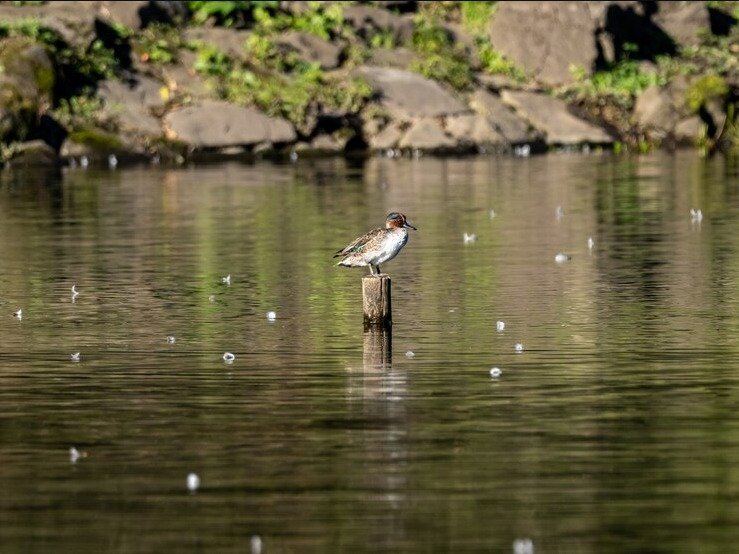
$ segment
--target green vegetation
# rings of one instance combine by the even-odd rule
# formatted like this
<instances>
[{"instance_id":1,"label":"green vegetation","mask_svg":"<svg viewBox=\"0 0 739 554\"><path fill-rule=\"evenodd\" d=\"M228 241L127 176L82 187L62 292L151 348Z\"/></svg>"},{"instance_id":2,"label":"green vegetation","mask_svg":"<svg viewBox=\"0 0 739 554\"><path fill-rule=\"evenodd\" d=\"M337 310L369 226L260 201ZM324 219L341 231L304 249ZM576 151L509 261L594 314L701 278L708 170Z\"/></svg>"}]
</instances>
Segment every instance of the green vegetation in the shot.
<instances>
[{"instance_id":1,"label":"green vegetation","mask_svg":"<svg viewBox=\"0 0 739 554\"><path fill-rule=\"evenodd\" d=\"M724 78L715 74L707 74L695 80L691 85L686 92L686 102L689 109L693 112L697 112L704 106L713 100L720 100L722 104L729 91L729 88Z\"/></svg>"},{"instance_id":2,"label":"green vegetation","mask_svg":"<svg viewBox=\"0 0 739 554\"><path fill-rule=\"evenodd\" d=\"M608 96L626 108L630 108L633 104L634 98L641 92L651 86L663 86L667 81L666 77L657 71L643 70L639 63L633 60L624 60L615 64L606 70L596 72L591 77L587 78L582 68L572 67L571 70L577 81L574 85L564 88L565 92L581 97L591 98Z\"/></svg>"},{"instance_id":3,"label":"green vegetation","mask_svg":"<svg viewBox=\"0 0 739 554\"><path fill-rule=\"evenodd\" d=\"M420 55L420 59L414 62L410 68L427 77L445 82L454 88L460 90L468 88L472 84L473 75L468 56L461 45L455 45L448 31L440 26L433 18L421 13L417 18L412 43L413 49Z\"/></svg>"},{"instance_id":4,"label":"green vegetation","mask_svg":"<svg viewBox=\"0 0 739 554\"><path fill-rule=\"evenodd\" d=\"M243 24L254 19L254 12L260 10L276 10L279 6L279 1L275 0L252 0L250 1L188 1L188 6L193 14L193 18L194 22L201 24L212 18L219 24L229 27L239 23Z\"/></svg>"},{"instance_id":5,"label":"green vegetation","mask_svg":"<svg viewBox=\"0 0 739 554\"><path fill-rule=\"evenodd\" d=\"M132 44L133 50L139 59L147 63L162 64L171 64L177 62L178 50L189 46L182 41L182 36L178 28L157 24L149 26L137 34L132 40Z\"/></svg>"},{"instance_id":6,"label":"green vegetation","mask_svg":"<svg viewBox=\"0 0 739 554\"><path fill-rule=\"evenodd\" d=\"M357 112L370 96L372 92L369 86L361 80L349 78L345 75L331 76L321 69L319 63L309 63L299 60L292 52L282 52L268 36L254 33L246 42L244 60L235 60L214 47L201 45L198 49L195 69L203 75L211 78L215 88L223 98L242 104L254 104L269 114L287 118L303 133L309 132L311 114L321 105L326 109L348 112Z\"/></svg>"},{"instance_id":7,"label":"green vegetation","mask_svg":"<svg viewBox=\"0 0 739 554\"><path fill-rule=\"evenodd\" d=\"M61 73L70 77L74 80L81 80L89 83L112 76L117 65L113 51L108 48L98 39L93 40L87 47L81 46L68 46L55 31L42 25L37 19L27 19L14 22L0 22L0 38L11 36L24 36L44 45L55 60Z\"/></svg>"}]
</instances>

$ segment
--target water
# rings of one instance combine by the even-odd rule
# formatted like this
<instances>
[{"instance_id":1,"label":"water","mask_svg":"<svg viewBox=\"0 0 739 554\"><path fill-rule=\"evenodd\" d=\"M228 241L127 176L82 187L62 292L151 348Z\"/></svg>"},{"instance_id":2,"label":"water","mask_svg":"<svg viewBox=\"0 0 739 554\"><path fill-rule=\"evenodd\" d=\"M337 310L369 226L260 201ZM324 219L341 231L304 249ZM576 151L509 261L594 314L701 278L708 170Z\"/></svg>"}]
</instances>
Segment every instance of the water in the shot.
<instances>
[{"instance_id":1,"label":"water","mask_svg":"<svg viewBox=\"0 0 739 554\"><path fill-rule=\"evenodd\" d=\"M565 154L521 159L306 161L284 165L227 165L188 169L70 170L60 180L44 174L3 174L0 190L0 551L7 552L465 552L509 552L530 546L537 552L730 552L739 538L739 184L736 160L705 160L686 154L626 158ZM333 267L332 253L397 209L419 228L398 258L382 267L393 276L392 363L377 365L377 352L387 347L362 334L360 270ZM197 474L200 487L188 491L188 474ZM702 222L691 221L690 208L703 210ZM464 244L464 233L477 234L477 242ZM556 264L558 252L572 257Z\"/></svg>"}]
</instances>

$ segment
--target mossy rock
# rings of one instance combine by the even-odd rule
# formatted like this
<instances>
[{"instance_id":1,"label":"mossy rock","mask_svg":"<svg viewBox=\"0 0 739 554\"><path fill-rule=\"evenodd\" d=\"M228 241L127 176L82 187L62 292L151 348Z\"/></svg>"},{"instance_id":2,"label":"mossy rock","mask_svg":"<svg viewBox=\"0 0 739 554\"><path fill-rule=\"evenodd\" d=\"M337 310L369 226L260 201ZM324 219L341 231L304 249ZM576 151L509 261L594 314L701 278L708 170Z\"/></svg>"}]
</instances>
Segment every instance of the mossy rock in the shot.
<instances>
[{"instance_id":1,"label":"mossy rock","mask_svg":"<svg viewBox=\"0 0 739 554\"><path fill-rule=\"evenodd\" d=\"M151 157L144 146L129 142L119 135L97 128L90 128L71 132L62 148L61 155L64 160L68 160L85 157L89 163L97 165L106 164L113 154L120 163L139 163L148 161Z\"/></svg>"},{"instance_id":2,"label":"mossy rock","mask_svg":"<svg viewBox=\"0 0 739 554\"><path fill-rule=\"evenodd\" d=\"M68 138L69 141L78 145L86 147L86 148L106 155L120 150L124 148L123 142L119 136L109 132L97 129L86 129L77 131L71 133Z\"/></svg>"},{"instance_id":3,"label":"mossy rock","mask_svg":"<svg viewBox=\"0 0 739 554\"><path fill-rule=\"evenodd\" d=\"M52 93L55 81L55 73L53 63L44 47L25 37L12 37L0 41L0 140L7 142L11 140L24 140L34 125L38 114L47 110L52 104Z\"/></svg>"}]
</instances>

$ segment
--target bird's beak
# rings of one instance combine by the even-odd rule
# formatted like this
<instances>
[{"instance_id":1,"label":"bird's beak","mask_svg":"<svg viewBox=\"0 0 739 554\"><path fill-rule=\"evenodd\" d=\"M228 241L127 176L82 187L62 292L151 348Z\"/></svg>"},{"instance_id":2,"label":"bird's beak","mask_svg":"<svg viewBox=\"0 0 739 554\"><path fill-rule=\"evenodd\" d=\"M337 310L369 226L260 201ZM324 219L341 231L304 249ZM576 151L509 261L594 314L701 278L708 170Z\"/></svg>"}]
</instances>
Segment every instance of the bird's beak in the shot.
<instances>
[{"instance_id":1,"label":"bird's beak","mask_svg":"<svg viewBox=\"0 0 739 554\"><path fill-rule=\"evenodd\" d=\"M409 228L415 230L417 230L417 228L413 226L409 223L406 220L406 223L404 225L405 228Z\"/></svg>"}]
</instances>

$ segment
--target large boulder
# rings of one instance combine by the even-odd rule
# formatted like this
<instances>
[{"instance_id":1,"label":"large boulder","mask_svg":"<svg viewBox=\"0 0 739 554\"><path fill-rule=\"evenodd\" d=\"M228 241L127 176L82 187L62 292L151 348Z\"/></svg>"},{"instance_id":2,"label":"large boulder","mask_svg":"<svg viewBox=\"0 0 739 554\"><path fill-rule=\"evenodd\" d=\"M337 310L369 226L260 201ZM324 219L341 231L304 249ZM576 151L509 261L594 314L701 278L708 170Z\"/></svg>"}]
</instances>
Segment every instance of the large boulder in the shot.
<instances>
[{"instance_id":1,"label":"large boulder","mask_svg":"<svg viewBox=\"0 0 739 554\"><path fill-rule=\"evenodd\" d=\"M502 101L515 109L518 114L525 119L535 128L542 132L548 145L609 144L613 142L613 138L602 129L572 114L563 101L548 95L533 92L504 90L501 95Z\"/></svg>"},{"instance_id":2,"label":"large boulder","mask_svg":"<svg viewBox=\"0 0 739 554\"><path fill-rule=\"evenodd\" d=\"M570 69L573 64L590 72L598 58L598 48L595 36L602 10L591 5L595 2L579 2L573 1L549 2L521 1L517 2L500 2L490 24L489 33L492 45L504 55L527 72L542 81L553 84L565 83L574 81Z\"/></svg>"},{"instance_id":3,"label":"large boulder","mask_svg":"<svg viewBox=\"0 0 739 554\"><path fill-rule=\"evenodd\" d=\"M397 69L372 66L364 66L356 69L355 74L364 78L379 96L382 104L393 116L399 119L413 119L419 117L430 117L450 115L470 112L461 100L443 87L439 83L412 72Z\"/></svg>"},{"instance_id":4,"label":"large boulder","mask_svg":"<svg viewBox=\"0 0 739 554\"><path fill-rule=\"evenodd\" d=\"M52 95L55 82L55 74L52 62L44 47L24 37L15 37L0 41L0 103L0 139L11 140L23 140L36 124L38 115L50 108L53 100Z\"/></svg>"},{"instance_id":5,"label":"large boulder","mask_svg":"<svg viewBox=\"0 0 739 554\"><path fill-rule=\"evenodd\" d=\"M190 106L167 113L163 120L166 135L173 140L177 140L195 149L212 148L223 148L264 144L274 144L290 143L296 140L296 133L291 123L282 118L270 117L253 107L243 107L221 101L205 101L198 105Z\"/></svg>"}]
</instances>

